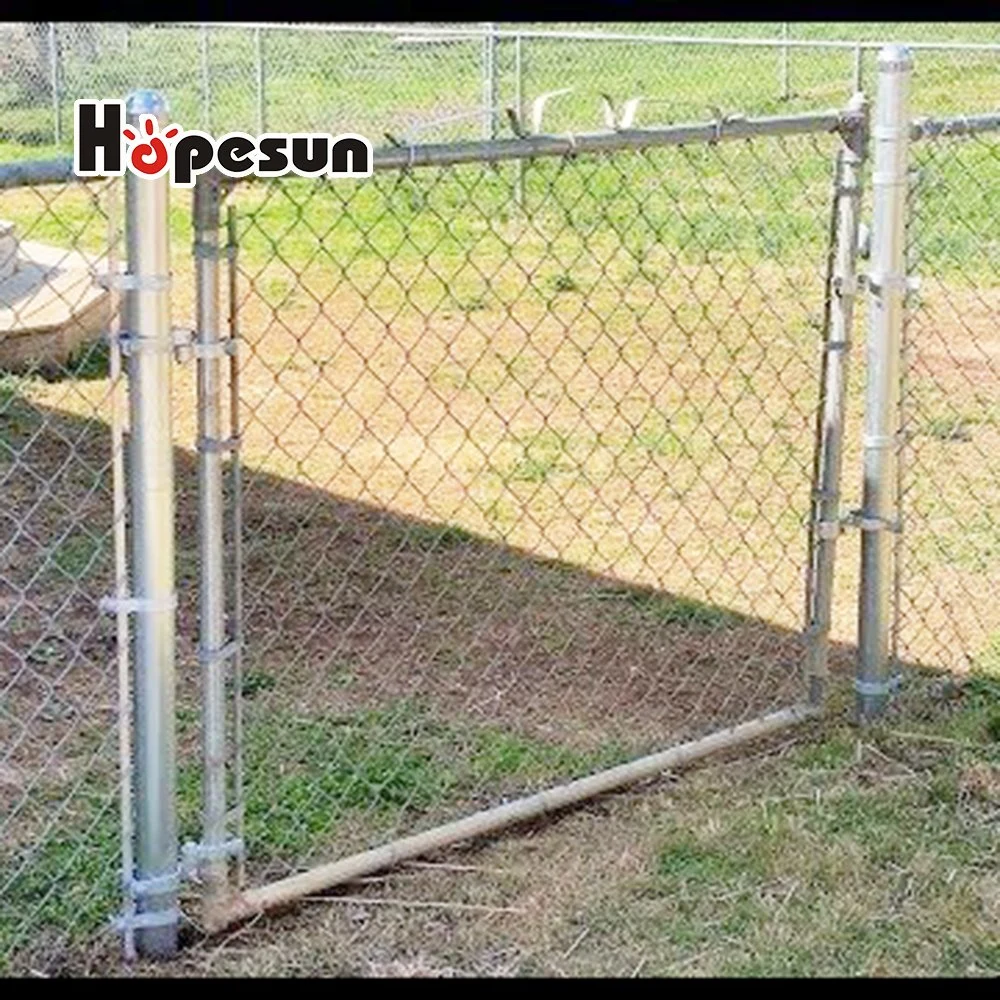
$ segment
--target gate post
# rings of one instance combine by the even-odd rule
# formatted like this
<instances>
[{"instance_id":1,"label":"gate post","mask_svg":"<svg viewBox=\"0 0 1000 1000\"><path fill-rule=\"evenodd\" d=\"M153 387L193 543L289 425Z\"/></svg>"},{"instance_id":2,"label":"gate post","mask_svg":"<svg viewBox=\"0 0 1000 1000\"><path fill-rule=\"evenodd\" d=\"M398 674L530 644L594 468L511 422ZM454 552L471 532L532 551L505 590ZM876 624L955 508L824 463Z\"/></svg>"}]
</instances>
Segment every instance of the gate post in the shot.
<instances>
[{"instance_id":1,"label":"gate post","mask_svg":"<svg viewBox=\"0 0 1000 1000\"><path fill-rule=\"evenodd\" d=\"M193 194L194 264L196 295L196 322L194 349L197 358L199 595L199 663L201 668L203 776L202 787L202 841L198 845L185 844L186 861L195 863L204 886L204 906L211 907L225 893L228 880L227 854L233 847L227 843L226 738L226 660L233 656L234 646L226 641L225 603L223 457L233 442L222 439L221 397L223 361L228 343L220 334L220 299L219 246L221 179L215 171L198 176Z\"/></svg>"},{"instance_id":2,"label":"gate post","mask_svg":"<svg viewBox=\"0 0 1000 1000\"><path fill-rule=\"evenodd\" d=\"M847 373L857 281L858 236L862 186L862 168L868 131L867 107L863 93L856 93L848 106L849 123L836 159L834 187L832 264L827 293L828 309L817 432L814 485L808 623L809 642L806 672L809 704L821 706L825 694L833 596L836 545L841 526L841 489L843 444L847 389Z\"/></svg>"},{"instance_id":3,"label":"gate post","mask_svg":"<svg viewBox=\"0 0 1000 1000\"><path fill-rule=\"evenodd\" d=\"M889 663L893 573L893 532L899 530L895 500L898 430L899 377L905 288L905 223L909 129L909 93L913 62L912 54L905 46L887 45L878 55L878 83L874 127L872 248L869 281L869 328L866 353L867 369L863 447L864 457L863 500L857 523L861 530L861 579L859 601L857 675L855 681L858 719L865 722L879 716L886 708L890 692Z\"/></svg>"},{"instance_id":4,"label":"gate post","mask_svg":"<svg viewBox=\"0 0 1000 1000\"><path fill-rule=\"evenodd\" d=\"M130 418L129 496L132 522L133 595L128 601L135 618L135 872L124 873L138 914L133 919L139 953L151 957L167 957L176 953L179 916L177 900L179 878L176 803L175 644L176 595L175 590L174 477L171 410L173 349L170 306L169 207L169 175L149 179L127 172L125 185L127 258L125 326ZM161 94L143 89L128 96L125 114L138 131L140 114L150 114L166 125L167 106Z\"/></svg>"}]
</instances>

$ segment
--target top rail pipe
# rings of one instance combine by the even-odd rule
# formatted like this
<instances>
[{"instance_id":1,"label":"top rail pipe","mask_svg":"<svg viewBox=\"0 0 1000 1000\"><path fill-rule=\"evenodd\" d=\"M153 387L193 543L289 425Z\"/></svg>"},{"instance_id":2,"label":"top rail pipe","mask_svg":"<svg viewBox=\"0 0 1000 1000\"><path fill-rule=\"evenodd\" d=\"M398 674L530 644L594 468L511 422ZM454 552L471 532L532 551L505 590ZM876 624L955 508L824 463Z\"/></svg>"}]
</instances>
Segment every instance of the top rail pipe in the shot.
<instances>
[{"instance_id":1,"label":"top rail pipe","mask_svg":"<svg viewBox=\"0 0 1000 1000\"><path fill-rule=\"evenodd\" d=\"M0 165L0 189L36 186L46 184L61 183L83 179L77 178L73 172L73 157L60 157L51 160L19 161Z\"/></svg>"},{"instance_id":2,"label":"top rail pipe","mask_svg":"<svg viewBox=\"0 0 1000 1000\"><path fill-rule=\"evenodd\" d=\"M853 111L825 111L814 113L746 119L725 119L715 122L676 125L664 127L566 135L545 135L447 144L403 145L375 149L373 155L373 169L390 170L413 166L443 165L595 152L608 152L762 136L813 133L854 127ZM60 157L49 160L19 161L0 165L0 189L35 186L76 181L71 157ZM1000 111L974 115L914 119L910 124L910 135L912 140L1000 131Z\"/></svg>"},{"instance_id":3,"label":"top rail pipe","mask_svg":"<svg viewBox=\"0 0 1000 1000\"><path fill-rule=\"evenodd\" d=\"M499 28L491 33L491 37L575 41L598 41L661 44L688 44L692 45L816 49L881 50L887 40L799 39L673 35L587 31L571 31ZM245 22L170 22L164 24L171 27L192 27L312 31L331 34L386 34L433 39L437 37L448 40L480 40L488 33L481 27L432 27L403 24L388 25ZM973 51L1000 52L1000 43L932 41L905 42L909 49L931 51Z\"/></svg>"},{"instance_id":4,"label":"top rail pipe","mask_svg":"<svg viewBox=\"0 0 1000 1000\"><path fill-rule=\"evenodd\" d=\"M535 135L518 138L470 141L441 144L405 144L374 149L373 170L391 170L417 166L446 165L598 152L609 152L766 136L831 132L853 127L855 116L851 111L828 110L794 115L753 118L724 118L714 121L660 127L559 135ZM0 189L75 181L72 157L41 161L22 161L0 165Z\"/></svg>"},{"instance_id":5,"label":"top rail pipe","mask_svg":"<svg viewBox=\"0 0 1000 1000\"><path fill-rule=\"evenodd\" d=\"M964 115L941 118L922 118L914 120L910 127L910 140L918 140L941 136L968 135L984 132L1000 131L1000 111L976 115Z\"/></svg>"},{"instance_id":6,"label":"top rail pipe","mask_svg":"<svg viewBox=\"0 0 1000 1000\"><path fill-rule=\"evenodd\" d=\"M835 132L853 125L855 116L850 112L832 110L797 115L754 118L724 118L714 122L683 124L661 127L560 135L540 135L488 141L382 147L373 152L373 170L388 170L408 167L467 163L619 151L766 136Z\"/></svg>"}]
</instances>

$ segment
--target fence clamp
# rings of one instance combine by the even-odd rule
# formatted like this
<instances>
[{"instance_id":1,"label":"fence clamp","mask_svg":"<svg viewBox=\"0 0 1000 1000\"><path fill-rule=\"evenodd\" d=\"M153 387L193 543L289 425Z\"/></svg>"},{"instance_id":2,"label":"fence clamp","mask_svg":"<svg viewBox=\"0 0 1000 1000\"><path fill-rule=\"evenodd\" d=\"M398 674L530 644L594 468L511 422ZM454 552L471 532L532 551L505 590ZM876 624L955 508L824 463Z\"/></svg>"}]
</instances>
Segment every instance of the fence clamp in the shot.
<instances>
[{"instance_id":1,"label":"fence clamp","mask_svg":"<svg viewBox=\"0 0 1000 1000\"><path fill-rule=\"evenodd\" d=\"M181 851L181 860L180 869L181 877L191 880L197 878L199 868L202 862L225 859L230 857L241 858L245 856L245 846L243 840L237 836L215 845L207 845L200 842L187 842L183 844Z\"/></svg>"},{"instance_id":2,"label":"fence clamp","mask_svg":"<svg viewBox=\"0 0 1000 1000\"><path fill-rule=\"evenodd\" d=\"M177 360L182 363L190 358L193 339L193 331L184 329L173 329L171 333L171 339L168 344L157 339L138 336L134 332L122 330L115 334L107 334L108 342L117 346L122 355L129 356L141 350L146 351L150 350L163 352L173 351Z\"/></svg>"},{"instance_id":3,"label":"fence clamp","mask_svg":"<svg viewBox=\"0 0 1000 1000\"><path fill-rule=\"evenodd\" d=\"M123 877L123 887L126 893L128 902L126 912L112 919L112 927L120 932L127 933L136 929L177 925L182 915L176 903L166 909L139 913L134 911L136 903L143 898L176 893L179 889L183 870L179 864L176 869L163 875L141 880L129 875Z\"/></svg>"},{"instance_id":4,"label":"fence clamp","mask_svg":"<svg viewBox=\"0 0 1000 1000\"><path fill-rule=\"evenodd\" d=\"M124 273L114 274L103 272L94 275L94 282L106 290L114 289L120 291L165 291L169 289L171 284L171 275L139 275Z\"/></svg>"},{"instance_id":5,"label":"fence clamp","mask_svg":"<svg viewBox=\"0 0 1000 1000\"><path fill-rule=\"evenodd\" d=\"M174 593L163 599L108 595L99 599L98 604L98 610L105 613L114 614L122 612L128 614L148 612L172 612L176 610L177 604L177 595Z\"/></svg>"},{"instance_id":6,"label":"fence clamp","mask_svg":"<svg viewBox=\"0 0 1000 1000\"><path fill-rule=\"evenodd\" d=\"M885 290L900 290L906 298L919 292L921 282L919 276L893 275L874 275L870 273L866 276L862 275L858 276L871 293L881 299Z\"/></svg>"},{"instance_id":7,"label":"fence clamp","mask_svg":"<svg viewBox=\"0 0 1000 1000\"><path fill-rule=\"evenodd\" d=\"M902 523L900 519L889 519L865 516L861 510L851 510L840 521L846 527L856 527L860 530L872 532L885 530L897 534L902 533Z\"/></svg>"},{"instance_id":8,"label":"fence clamp","mask_svg":"<svg viewBox=\"0 0 1000 1000\"><path fill-rule=\"evenodd\" d=\"M895 673L883 681L874 681L855 678L854 683L854 688L857 693L863 696L882 696L895 694L900 688L902 679L901 674Z\"/></svg>"}]
</instances>

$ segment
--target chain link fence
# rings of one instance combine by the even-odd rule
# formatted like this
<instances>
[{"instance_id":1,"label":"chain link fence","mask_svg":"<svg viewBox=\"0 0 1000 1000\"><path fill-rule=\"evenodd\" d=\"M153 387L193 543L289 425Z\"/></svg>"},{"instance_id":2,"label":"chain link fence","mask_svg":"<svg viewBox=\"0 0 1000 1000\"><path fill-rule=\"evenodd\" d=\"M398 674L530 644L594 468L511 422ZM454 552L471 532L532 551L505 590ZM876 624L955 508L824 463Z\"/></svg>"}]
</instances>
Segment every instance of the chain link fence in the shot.
<instances>
[{"instance_id":1,"label":"chain link fence","mask_svg":"<svg viewBox=\"0 0 1000 1000\"><path fill-rule=\"evenodd\" d=\"M0 486L4 500L0 521L0 936L0 969L16 954L24 956L24 969L47 966L74 934L86 934L105 923L119 893L118 774L118 682L115 625L97 607L114 584L110 417L119 379L109 377L107 348L99 339L117 311L107 292L93 282L92 274L106 272L117 241L112 233L117 185L95 180L0 191L0 216L5 220L0 246Z\"/></svg>"},{"instance_id":2,"label":"chain link fence","mask_svg":"<svg viewBox=\"0 0 1000 1000\"><path fill-rule=\"evenodd\" d=\"M675 139L525 138L514 155L465 134L458 163L421 145L383 146L367 182L247 181L225 187L218 217L201 215L187 192L172 190L169 217L172 322L204 339L232 337L238 352L185 340L172 373L176 571L176 839L196 849L179 890L185 916L200 930L272 905L267 892L309 866L341 858L338 880L472 810L494 814L569 783L676 745L721 746L732 731L815 696L828 647L833 683L848 682L857 627L857 535L841 538L834 591L831 522L858 497L864 367L860 354L831 381L830 367L865 326L868 295L850 318L858 203L867 218L870 169L844 153L844 112L768 120L715 118ZM119 956L107 922L121 902L121 850L131 874L131 749L130 645L124 616L101 614L102 598L124 594L125 477L135 472L117 336L124 218L121 180L80 182L53 164L0 171L0 343L0 480L4 488L0 659L0 967L17 972L109 967ZM905 333L895 644L903 665L996 669L995 461L993 372L995 125L987 118L917 123L911 154L909 269L923 279ZM99 26L94 45L138 45L141 35L187 28ZM202 742L222 711L227 723L206 767ZM205 516L206 485L215 483L224 517ZM188 62L189 100L195 122L201 85ZM412 118L388 127L402 141ZM166 86L176 119L190 123Z\"/></svg>"},{"instance_id":3,"label":"chain link fence","mask_svg":"<svg viewBox=\"0 0 1000 1000\"><path fill-rule=\"evenodd\" d=\"M524 129L530 126L535 101L541 101L536 131L587 131L624 118L628 101L641 97L633 121L650 126L732 113L765 114L844 104L853 92L874 79L876 50L883 41L900 35L897 24L796 24L737 22L729 24L418 24L381 25L36 23L0 26L6 65L0 89L0 148L5 159L36 156L70 148L74 100L119 98L137 87L154 87L170 95L172 115L185 126L220 133L235 129L260 133L270 128L332 132L348 128L376 138L388 133L401 141L453 141L511 133L506 108L517 109ZM970 106L997 73L1000 38L995 24L914 23L906 25L907 38L925 47L915 82L916 100L925 113L954 113Z\"/></svg>"},{"instance_id":4,"label":"chain link fence","mask_svg":"<svg viewBox=\"0 0 1000 1000\"><path fill-rule=\"evenodd\" d=\"M995 327L1000 303L997 292L1000 259L994 191L1000 180L1000 151L995 120L956 120L949 130L923 129L913 144L908 245L910 271L919 281L907 314L902 395L901 511L905 522L901 542L897 644L900 655L964 672L972 667L995 673L998 666L1000 623L995 595L999 582L997 509L1000 490L997 375L1000 365Z\"/></svg>"}]
</instances>

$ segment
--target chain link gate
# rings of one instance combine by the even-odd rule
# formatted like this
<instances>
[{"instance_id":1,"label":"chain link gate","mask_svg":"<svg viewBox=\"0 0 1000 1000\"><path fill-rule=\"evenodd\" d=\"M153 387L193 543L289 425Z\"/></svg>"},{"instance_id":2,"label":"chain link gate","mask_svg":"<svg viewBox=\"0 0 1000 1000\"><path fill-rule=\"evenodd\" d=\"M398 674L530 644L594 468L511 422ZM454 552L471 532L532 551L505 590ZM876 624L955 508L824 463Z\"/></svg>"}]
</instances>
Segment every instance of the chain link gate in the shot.
<instances>
[{"instance_id":1,"label":"chain link gate","mask_svg":"<svg viewBox=\"0 0 1000 1000\"><path fill-rule=\"evenodd\" d=\"M40 228L73 217L65 238L106 278L110 371L66 386L5 372L3 455L13 531L4 551L4 780L37 765L37 778L4 802L3 961L30 939L36 955L105 916L113 894L114 740L119 742L126 946L149 955L173 951L187 877L197 882L209 930L430 851L541 815L815 715L823 699L833 612L855 598L854 586L833 588L834 546L844 524L860 527L880 566L863 577L858 690L862 717L877 714L893 686L892 659L996 676L995 531L995 271L991 192L1000 180L1000 115L910 121L906 98L911 58L895 48L882 55L872 174L875 197L870 274L856 274L866 109L675 127L379 150L370 182L199 182L193 205L194 254L173 264L173 311L192 305L193 331L171 330L167 291L167 199L143 182L125 199L126 274L118 270L119 186L71 181L70 166L55 161L0 168L15 216L41 197ZM846 366L856 291L868 318L867 364L852 376ZM860 511L841 514L840 467L867 469ZM168 483L170 444L189 433L195 461ZM867 380L865 436L843 431L861 418L859 374ZM172 495L177 501L177 559L165 537ZM911 172L905 244L895 227ZM129 368L129 431L116 403ZM72 571L73 540L86 540L87 565ZM172 708L175 606L178 712ZM108 423L111 453L90 439ZM865 588L883 604L866 614Z\"/></svg>"},{"instance_id":2,"label":"chain link gate","mask_svg":"<svg viewBox=\"0 0 1000 1000\"><path fill-rule=\"evenodd\" d=\"M865 107L857 102L846 111L646 130L391 149L376 153L374 177L357 186L297 179L236 184L228 192L230 335L219 331L221 184L203 176L194 196L199 418L200 663L203 681L204 833L184 851L202 882L203 924L210 929L445 846L534 818L816 715L825 689L846 387L844 378L855 274ZM229 879L227 857L243 858L244 844L255 889ZM222 427L223 359L232 363L230 427ZM225 500L221 454L245 468ZM226 550L240 563L240 587L225 597ZM238 495L236 532L225 538L222 506ZM235 694L234 733L226 729L226 683ZM775 163L794 165L778 192Z\"/></svg>"}]
</instances>

